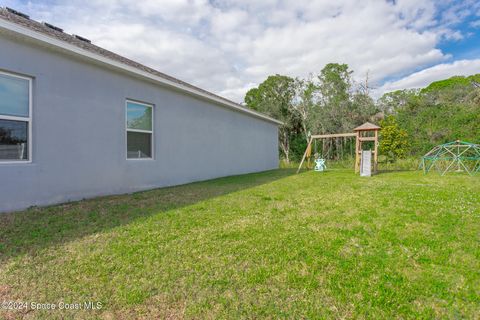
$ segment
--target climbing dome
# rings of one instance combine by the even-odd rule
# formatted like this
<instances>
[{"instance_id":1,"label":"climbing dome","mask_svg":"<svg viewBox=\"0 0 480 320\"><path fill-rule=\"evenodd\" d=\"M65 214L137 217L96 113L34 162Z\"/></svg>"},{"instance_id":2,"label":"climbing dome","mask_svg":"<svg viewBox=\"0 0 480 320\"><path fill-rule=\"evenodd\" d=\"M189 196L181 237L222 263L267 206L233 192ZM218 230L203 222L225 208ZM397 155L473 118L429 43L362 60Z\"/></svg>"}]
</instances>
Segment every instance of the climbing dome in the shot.
<instances>
[{"instance_id":1,"label":"climbing dome","mask_svg":"<svg viewBox=\"0 0 480 320\"><path fill-rule=\"evenodd\" d=\"M421 165L420 166L423 170L425 174L429 172L433 169L440 173L442 176L449 172L466 172L471 175L477 172L480 172L480 145L458 140L455 141L436 146L430 151L422 157Z\"/></svg>"}]
</instances>

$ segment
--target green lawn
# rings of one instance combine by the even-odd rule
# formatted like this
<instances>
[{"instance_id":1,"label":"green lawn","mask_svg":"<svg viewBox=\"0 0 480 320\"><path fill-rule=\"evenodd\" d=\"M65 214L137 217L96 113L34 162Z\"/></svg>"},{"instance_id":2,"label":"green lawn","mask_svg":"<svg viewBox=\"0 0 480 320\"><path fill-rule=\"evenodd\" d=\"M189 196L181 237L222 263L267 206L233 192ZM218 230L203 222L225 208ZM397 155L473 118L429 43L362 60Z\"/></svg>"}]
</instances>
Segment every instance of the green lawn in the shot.
<instances>
[{"instance_id":1,"label":"green lawn","mask_svg":"<svg viewBox=\"0 0 480 320\"><path fill-rule=\"evenodd\" d=\"M97 318L101 319L160 318L337 318L341 319L480 318L480 175L473 177L458 175L443 177L434 174L425 176L418 172L383 173L371 178L360 178L350 171L306 172L297 175L291 170L276 170L270 172L233 177L128 195L101 198L0 216L0 299L45 303L99 301L104 305L100 311L56 311L0 312L0 318Z\"/></svg>"}]
</instances>

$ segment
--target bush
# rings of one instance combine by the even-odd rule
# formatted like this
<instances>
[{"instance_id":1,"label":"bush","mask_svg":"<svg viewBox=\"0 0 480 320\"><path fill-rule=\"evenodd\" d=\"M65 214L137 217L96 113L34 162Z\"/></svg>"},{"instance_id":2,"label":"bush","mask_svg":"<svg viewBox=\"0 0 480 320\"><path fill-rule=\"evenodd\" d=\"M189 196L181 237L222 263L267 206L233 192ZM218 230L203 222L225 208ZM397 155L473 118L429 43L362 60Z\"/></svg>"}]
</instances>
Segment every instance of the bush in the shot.
<instances>
[{"instance_id":1,"label":"bush","mask_svg":"<svg viewBox=\"0 0 480 320\"><path fill-rule=\"evenodd\" d=\"M300 162L304 154L307 144L305 137L301 134L296 134L291 138L290 145L290 160L294 162Z\"/></svg>"},{"instance_id":2,"label":"bush","mask_svg":"<svg viewBox=\"0 0 480 320\"><path fill-rule=\"evenodd\" d=\"M380 153L387 157L388 161L391 162L395 161L397 159L402 159L406 157L408 153L410 147L408 139L408 135L406 131L400 128L394 116L389 116L380 122L382 129L380 132Z\"/></svg>"}]
</instances>

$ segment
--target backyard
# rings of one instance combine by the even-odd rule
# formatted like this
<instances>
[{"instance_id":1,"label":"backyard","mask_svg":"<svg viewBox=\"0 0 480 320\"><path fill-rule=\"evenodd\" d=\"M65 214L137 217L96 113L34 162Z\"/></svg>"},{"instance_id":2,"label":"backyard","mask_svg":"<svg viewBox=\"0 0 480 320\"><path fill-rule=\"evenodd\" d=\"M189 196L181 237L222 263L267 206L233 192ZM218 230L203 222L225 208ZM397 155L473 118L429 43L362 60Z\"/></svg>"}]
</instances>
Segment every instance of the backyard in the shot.
<instances>
[{"instance_id":1,"label":"backyard","mask_svg":"<svg viewBox=\"0 0 480 320\"><path fill-rule=\"evenodd\" d=\"M347 318L477 318L480 313L480 176L423 174L415 171L381 173L370 178L361 178L349 170L333 170L322 173L310 171L295 175L293 169L282 169L268 172L225 178L127 195L106 197L44 208L34 208L20 213L0 215L0 301L20 301L39 303L102 303L99 310L0 310L0 318L13 319L97 318L101 319L160 318Z\"/></svg>"}]
</instances>

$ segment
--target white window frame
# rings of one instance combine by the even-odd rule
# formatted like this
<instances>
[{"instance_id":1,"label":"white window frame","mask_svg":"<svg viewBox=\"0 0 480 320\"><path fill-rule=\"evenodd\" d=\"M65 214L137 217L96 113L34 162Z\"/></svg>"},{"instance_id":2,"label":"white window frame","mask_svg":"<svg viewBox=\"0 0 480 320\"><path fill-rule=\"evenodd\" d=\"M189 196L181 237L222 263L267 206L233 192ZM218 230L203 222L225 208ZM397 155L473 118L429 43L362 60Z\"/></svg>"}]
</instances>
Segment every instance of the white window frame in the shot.
<instances>
[{"instance_id":1,"label":"white window frame","mask_svg":"<svg viewBox=\"0 0 480 320\"><path fill-rule=\"evenodd\" d=\"M19 79L27 80L29 84L29 104L28 117L17 116L3 115L0 112L0 120L10 120L15 121L28 122L28 160L14 160L16 161L8 160L0 160L0 165L7 164L25 164L32 163L32 156L33 152L32 143L32 99L32 78L15 74L9 72L1 71L0 69L0 74Z\"/></svg>"},{"instance_id":2,"label":"white window frame","mask_svg":"<svg viewBox=\"0 0 480 320\"><path fill-rule=\"evenodd\" d=\"M126 99L125 104L125 140L126 160L131 161L129 160L136 161L144 161L155 160L154 132L154 113L155 111L154 104L142 102L136 100L130 99ZM128 158L128 132L133 132L146 133L150 134L151 138L151 157L145 158ZM128 129L128 103L132 103L148 107L150 107L152 111L151 126L151 131L147 130L133 129Z\"/></svg>"}]
</instances>

